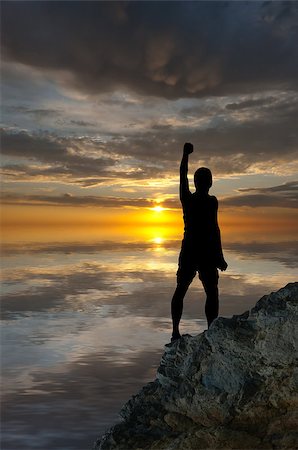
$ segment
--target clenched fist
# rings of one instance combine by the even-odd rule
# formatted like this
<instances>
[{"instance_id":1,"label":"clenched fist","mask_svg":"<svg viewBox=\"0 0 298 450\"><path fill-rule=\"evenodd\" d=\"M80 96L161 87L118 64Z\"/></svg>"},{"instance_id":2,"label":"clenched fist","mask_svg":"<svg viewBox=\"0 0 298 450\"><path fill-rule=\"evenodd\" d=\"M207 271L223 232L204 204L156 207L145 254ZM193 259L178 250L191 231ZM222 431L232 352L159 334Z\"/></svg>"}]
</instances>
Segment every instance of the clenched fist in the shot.
<instances>
[{"instance_id":1,"label":"clenched fist","mask_svg":"<svg viewBox=\"0 0 298 450\"><path fill-rule=\"evenodd\" d=\"M188 155L193 152L193 144L189 143L185 143L184 146L183 152Z\"/></svg>"},{"instance_id":2,"label":"clenched fist","mask_svg":"<svg viewBox=\"0 0 298 450\"><path fill-rule=\"evenodd\" d=\"M223 257L221 259L220 257L219 263L218 261L217 268L218 268L222 271L225 271L227 269L228 265L226 261L225 261Z\"/></svg>"}]
</instances>

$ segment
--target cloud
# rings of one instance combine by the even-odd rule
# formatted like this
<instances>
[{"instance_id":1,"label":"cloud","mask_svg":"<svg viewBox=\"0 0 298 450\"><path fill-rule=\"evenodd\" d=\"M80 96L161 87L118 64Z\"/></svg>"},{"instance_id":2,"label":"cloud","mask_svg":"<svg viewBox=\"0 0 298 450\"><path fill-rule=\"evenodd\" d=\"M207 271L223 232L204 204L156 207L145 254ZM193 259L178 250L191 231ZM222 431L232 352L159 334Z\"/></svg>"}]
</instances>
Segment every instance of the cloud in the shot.
<instances>
[{"instance_id":1,"label":"cloud","mask_svg":"<svg viewBox=\"0 0 298 450\"><path fill-rule=\"evenodd\" d=\"M116 139L111 143L110 148L119 154L132 156L145 163L151 161L159 162L167 168L169 172L177 170L183 144L188 141L194 142L195 151L190 159L191 163L200 160L200 164L210 167L217 175L256 172L275 172L284 171L289 173L295 171L295 160L297 163L297 121L298 117L297 102L297 94L293 92L271 92L266 96L260 94L253 96L241 96L237 103L237 109L227 110L225 106L229 99L225 98L220 101L196 102L192 105L185 107L181 102L180 109L176 103L174 112L162 115L156 119L145 123L143 129L132 132L123 140Z\"/></svg>"},{"instance_id":2,"label":"cloud","mask_svg":"<svg viewBox=\"0 0 298 450\"><path fill-rule=\"evenodd\" d=\"M292 194L293 195L293 199L297 199L296 193L297 195L298 191L298 181L291 181L293 182L288 182L281 185L269 187L265 187L261 188L260 187L254 188L240 188L239 191L242 192L253 192L251 191L258 193L277 193L283 196L284 195Z\"/></svg>"},{"instance_id":3,"label":"cloud","mask_svg":"<svg viewBox=\"0 0 298 450\"><path fill-rule=\"evenodd\" d=\"M215 176L230 174L257 172L291 173L295 171L296 157L296 110L288 98L270 105L274 119L267 122L265 116L262 121L231 122L222 127L206 129L178 127L177 131L173 125L155 127L142 133L137 132L128 136L114 133L106 142L97 136L63 137L47 132L32 132L16 130L7 128L2 130L2 154L9 158L2 171L4 181L29 181L42 182L51 181L83 187L110 185L120 185L141 186L146 189L155 181L160 181L159 189L166 190L168 185L178 185L178 173L182 144L189 140L195 143L195 151L190 160L190 172L199 164L210 167ZM119 207L124 206L149 207L153 204L145 196L149 193L144 191L136 198L123 198L119 196L62 196L17 194L9 192L3 193L3 202L10 204L86 205ZM293 208L297 206L297 184L292 182L270 188L255 188L239 190L239 194L221 199L222 206L276 206ZM170 208L180 208L177 199L165 198L164 206Z\"/></svg>"},{"instance_id":4,"label":"cloud","mask_svg":"<svg viewBox=\"0 0 298 450\"><path fill-rule=\"evenodd\" d=\"M265 106L272 104L275 100L274 98L270 96L271 97L254 99L245 100L241 102L237 103L230 103L226 105L226 109L231 110L238 110L257 107L267 105Z\"/></svg>"},{"instance_id":5,"label":"cloud","mask_svg":"<svg viewBox=\"0 0 298 450\"><path fill-rule=\"evenodd\" d=\"M156 168L151 166L140 168L134 168L125 170L124 168L116 170L109 166L100 168L100 164L91 168L92 162L88 164L86 163L76 167L72 164L66 165L53 165L49 167L44 167L40 165L10 164L3 165L1 172L4 181L13 182L53 182L66 185L70 184L78 186L82 188L87 188L105 185L109 186L113 185L115 186L129 183L140 186L149 184L153 177L161 176L161 171Z\"/></svg>"},{"instance_id":6,"label":"cloud","mask_svg":"<svg viewBox=\"0 0 298 450\"><path fill-rule=\"evenodd\" d=\"M85 187L101 184L116 179L145 179L161 173L162 168L149 162L145 165L137 166L135 161L130 161L130 165L122 164L114 140L114 151L105 151L106 145L100 140L87 137L78 138L68 137L59 137L50 133L30 133L26 131L13 131L2 129L2 154L25 161L26 163L4 164L2 172L5 177L13 181L57 181L78 184Z\"/></svg>"},{"instance_id":7,"label":"cloud","mask_svg":"<svg viewBox=\"0 0 298 450\"><path fill-rule=\"evenodd\" d=\"M141 134L131 135L125 142L113 143L112 147L117 153L129 155L144 161L159 161L171 170L168 163L172 163L173 169L177 171L182 148L184 143L189 141L194 143L195 151L190 160L191 164L199 164L195 161L200 161L200 165L210 167L213 172L218 175L257 172L273 172L278 173L283 171L294 172L296 167L290 168L297 163L297 111L286 112L283 110L279 113L272 111L272 117L260 116L256 119L252 118L247 120L222 118L221 122L212 124L206 127L202 127L189 125L179 126L168 124L163 127L161 123L152 127L150 131L145 131Z\"/></svg>"},{"instance_id":8,"label":"cloud","mask_svg":"<svg viewBox=\"0 0 298 450\"><path fill-rule=\"evenodd\" d=\"M96 126L96 124L82 120L70 120L70 122L71 124L76 125L80 127L92 127Z\"/></svg>"},{"instance_id":9,"label":"cloud","mask_svg":"<svg viewBox=\"0 0 298 450\"><path fill-rule=\"evenodd\" d=\"M116 163L116 158L102 156L93 158L85 155L82 149L82 142L73 140L69 138L61 138L45 133L40 134L36 133L29 133L25 131L17 132L9 132L5 130L2 133L2 153L10 157L25 159L26 163L20 164L21 163L3 165L3 173L7 179L14 181L18 181L22 180L27 181L33 180L42 181L50 180L57 181L58 177L61 177L61 182L73 182L83 177L83 183L88 185L88 178L92 178L96 177L96 184L100 184L104 178L110 178L110 170ZM101 153L99 148L98 153Z\"/></svg>"},{"instance_id":10,"label":"cloud","mask_svg":"<svg viewBox=\"0 0 298 450\"><path fill-rule=\"evenodd\" d=\"M221 200L221 204L224 206L238 206L261 207L271 207L294 208L298 208L298 181L294 181L292 182L288 182L278 186L258 188L246 188L238 189L241 195L226 197Z\"/></svg>"},{"instance_id":11,"label":"cloud","mask_svg":"<svg viewBox=\"0 0 298 450\"><path fill-rule=\"evenodd\" d=\"M55 109L47 108L33 109L23 105L17 105L19 106L13 105L9 105L11 106L7 106L3 109L7 112L12 113L16 113L32 115L35 119L39 119L55 117L61 115L62 111Z\"/></svg>"},{"instance_id":12,"label":"cloud","mask_svg":"<svg viewBox=\"0 0 298 450\"><path fill-rule=\"evenodd\" d=\"M236 174L255 172L294 173L297 162L297 95L294 91L288 92L270 92L267 96L263 93L252 96L237 96L235 102L229 104L230 98L199 100L168 102L159 102L154 106L145 100L143 106L131 100L129 117L124 121L126 114L120 106L115 107L111 98L111 104L107 103L93 117L91 108L85 104L81 117L68 117L67 108L48 108L47 124L50 125L55 110L60 112L52 130L23 131L18 127L7 127L3 132L2 153L19 158L31 158L44 164L26 169L20 162L12 167L11 163L5 170L7 177L16 180L48 179L57 175L62 181L88 187L101 184L115 177L133 180L177 176L182 145L188 140L195 144L195 151L189 162L209 166L215 175ZM25 116L33 116L32 111L44 111L45 117L47 113L44 108L29 108L18 104L15 108ZM111 119L98 125L101 114ZM139 123L135 129L131 123L135 119ZM232 109L226 109L227 105L234 105ZM78 103L72 109L80 108ZM136 97L136 101L141 101L141 97ZM36 128L36 121L31 125ZM61 126L57 127L57 120ZM45 167L46 163L52 167Z\"/></svg>"},{"instance_id":13,"label":"cloud","mask_svg":"<svg viewBox=\"0 0 298 450\"><path fill-rule=\"evenodd\" d=\"M16 205L63 206L61 207L70 206L82 206L86 207L90 206L118 208L121 207L144 208L151 208L155 206L157 202L152 199L140 198L118 197L96 196L81 195L81 196L66 193L59 196L55 195L32 194L32 195L13 193L7 192L3 192L1 198L2 204L12 205ZM180 204L177 199L165 198L162 203L163 207L173 209L180 208Z\"/></svg>"},{"instance_id":14,"label":"cloud","mask_svg":"<svg viewBox=\"0 0 298 450\"><path fill-rule=\"evenodd\" d=\"M297 29L296 25L298 8L296 2L274 2L275 4L256 2L79 2L72 4L65 2L38 2L24 3L4 2L2 10L2 28L3 56L8 60L35 67L46 73L54 73L58 83L92 94L123 88L144 94L172 98L199 96L212 94L219 95L238 92L247 93L283 86L297 87L298 71L297 44Z\"/></svg>"},{"instance_id":15,"label":"cloud","mask_svg":"<svg viewBox=\"0 0 298 450\"><path fill-rule=\"evenodd\" d=\"M43 162L64 165L67 167L71 166L74 171L80 171L80 167L83 167L85 171L90 171L94 174L94 165L98 166L99 170L115 164L115 160L107 157L95 158L91 158L86 155L82 154L82 150L80 147L81 139L73 140L69 138L58 137L49 133L30 133L26 131L22 131L12 132L2 129L1 137L2 149L3 154L20 158L26 158ZM100 145L97 152L101 153Z\"/></svg>"},{"instance_id":16,"label":"cloud","mask_svg":"<svg viewBox=\"0 0 298 450\"><path fill-rule=\"evenodd\" d=\"M82 206L86 207L90 206L120 208L122 207L143 208L151 208L155 206L156 202L154 199L142 198L102 196L74 195L66 193L61 195L30 194L21 194L3 191L2 196L2 204L29 205L73 206ZM288 182L278 186L259 188L243 188L238 190L239 194L232 196L224 197L220 199L221 207L239 206L240 207L246 206L255 208L260 207L298 208L298 182L294 181ZM162 204L164 208L175 209L180 209L181 207L178 196L163 199Z\"/></svg>"}]
</instances>

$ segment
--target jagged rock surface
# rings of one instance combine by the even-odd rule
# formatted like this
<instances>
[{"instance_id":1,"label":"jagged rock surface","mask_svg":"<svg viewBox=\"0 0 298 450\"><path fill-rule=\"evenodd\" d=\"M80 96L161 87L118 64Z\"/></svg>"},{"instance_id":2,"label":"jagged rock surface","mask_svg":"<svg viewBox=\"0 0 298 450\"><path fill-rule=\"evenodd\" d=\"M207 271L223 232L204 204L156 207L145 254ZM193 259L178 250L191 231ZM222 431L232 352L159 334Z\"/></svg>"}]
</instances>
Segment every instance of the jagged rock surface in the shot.
<instances>
[{"instance_id":1,"label":"jagged rock surface","mask_svg":"<svg viewBox=\"0 0 298 450\"><path fill-rule=\"evenodd\" d=\"M113 427L100 439L96 442L94 448L98 450L116 449L121 450L161 449L174 450L221 449L257 449L298 448L298 397L297 337L298 313L298 283L291 283L278 291L262 297L251 311L229 318L219 317L208 330L197 336L184 335L180 340L172 344L167 344L157 374L156 380L145 385L139 393L131 398L123 407L120 414L124 420Z\"/></svg>"}]
</instances>

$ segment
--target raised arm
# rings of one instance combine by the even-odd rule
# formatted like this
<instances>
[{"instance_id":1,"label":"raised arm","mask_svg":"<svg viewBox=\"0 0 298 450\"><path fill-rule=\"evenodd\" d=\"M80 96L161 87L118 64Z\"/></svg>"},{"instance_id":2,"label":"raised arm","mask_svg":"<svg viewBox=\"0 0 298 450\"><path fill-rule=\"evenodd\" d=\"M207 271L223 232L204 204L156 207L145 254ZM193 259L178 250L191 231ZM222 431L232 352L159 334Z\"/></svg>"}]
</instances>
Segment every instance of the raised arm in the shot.
<instances>
[{"instance_id":1,"label":"raised arm","mask_svg":"<svg viewBox=\"0 0 298 450\"><path fill-rule=\"evenodd\" d=\"M180 166L180 197L181 203L190 193L189 188L188 177L187 179L188 169L188 160L189 154L193 152L193 145L190 143L185 143L184 146L183 151L183 155Z\"/></svg>"}]
</instances>

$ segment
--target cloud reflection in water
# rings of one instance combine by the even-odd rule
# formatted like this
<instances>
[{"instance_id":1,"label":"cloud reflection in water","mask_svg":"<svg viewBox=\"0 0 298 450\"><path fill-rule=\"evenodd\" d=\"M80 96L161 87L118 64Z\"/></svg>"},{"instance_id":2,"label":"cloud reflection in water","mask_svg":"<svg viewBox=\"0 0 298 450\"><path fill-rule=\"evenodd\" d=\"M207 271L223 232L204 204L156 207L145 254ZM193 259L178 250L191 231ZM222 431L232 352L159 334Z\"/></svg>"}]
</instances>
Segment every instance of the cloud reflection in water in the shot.
<instances>
[{"instance_id":1,"label":"cloud reflection in water","mask_svg":"<svg viewBox=\"0 0 298 450\"><path fill-rule=\"evenodd\" d=\"M5 428L3 439L6 449L14 449L21 445L25 449L44 448L79 449L91 447L93 441L104 429L117 420L117 414L122 404L146 382L153 379L165 344L169 341L171 328L170 302L175 286L175 276L180 242L158 240L147 243L89 243L17 244L4 246L6 268L2 273L5 279L2 303L3 330L2 365L5 393L3 401ZM227 243L226 257L229 262L229 270L220 277L221 302L220 315L238 314L252 307L257 299L295 279L295 255L293 242L255 243L244 244ZM193 283L186 297L181 330L185 333L196 334L206 329L203 288L197 278Z\"/></svg>"}]
</instances>

